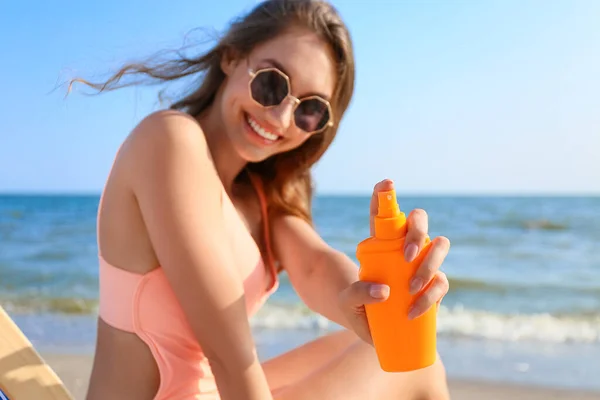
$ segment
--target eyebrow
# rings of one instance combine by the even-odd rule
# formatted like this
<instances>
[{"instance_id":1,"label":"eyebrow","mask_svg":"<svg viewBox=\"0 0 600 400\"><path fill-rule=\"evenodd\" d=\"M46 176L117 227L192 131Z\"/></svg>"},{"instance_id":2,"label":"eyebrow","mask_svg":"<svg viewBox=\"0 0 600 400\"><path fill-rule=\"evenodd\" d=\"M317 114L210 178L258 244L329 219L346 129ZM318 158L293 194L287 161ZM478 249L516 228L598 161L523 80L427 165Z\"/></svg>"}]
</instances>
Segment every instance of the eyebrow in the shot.
<instances>
[{"instance_id":1,"label":"eyebrow","mask_svg":"<svg viewBox=\"0 0 600 400\"><path fill-rule=\"evenodd\" d=\"M289 73L281 63L276 60L271 58L267 58L262 60L263 63L267 63L278 69L288 76L291 82L291 78ZM297 97L301 98L313 96L318 96L328 101L331 101L329 96L326 95L322 93L316 92L311 92ZM293 87L293 83L291 83L292 85Z\"/></svg>"}]
</instances>

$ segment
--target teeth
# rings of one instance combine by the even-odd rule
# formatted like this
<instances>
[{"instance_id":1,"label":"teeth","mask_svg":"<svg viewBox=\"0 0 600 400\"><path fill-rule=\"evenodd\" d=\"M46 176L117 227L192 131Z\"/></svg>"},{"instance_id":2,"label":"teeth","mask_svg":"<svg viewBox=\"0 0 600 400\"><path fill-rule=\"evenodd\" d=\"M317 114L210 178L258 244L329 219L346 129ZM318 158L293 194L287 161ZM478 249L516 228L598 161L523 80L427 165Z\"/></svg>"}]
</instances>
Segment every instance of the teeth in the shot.
<instances>
[{"instance_id":1,"label":"teeth","mask_svg":"<svg viewBox=\"0 0 600 400\"><path fill-rule=\"evenodd\" d=\"M247 120L249 124L258 135L268 140L274 141L278 139L280 137L279 136L265 130L254 120L250 117L248 117Z\"/></svg>"}]
</instances>

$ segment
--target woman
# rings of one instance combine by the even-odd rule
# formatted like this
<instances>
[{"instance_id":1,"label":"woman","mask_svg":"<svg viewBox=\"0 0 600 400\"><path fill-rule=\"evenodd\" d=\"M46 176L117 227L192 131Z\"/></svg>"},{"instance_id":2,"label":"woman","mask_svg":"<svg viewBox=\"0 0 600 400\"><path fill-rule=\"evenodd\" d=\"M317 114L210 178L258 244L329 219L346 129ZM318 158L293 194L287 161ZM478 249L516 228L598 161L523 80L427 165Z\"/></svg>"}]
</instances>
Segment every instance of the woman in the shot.
<instances>
[{"instance_id":1,"label":"woman","mask_svg":"<svg viewBox=\"0 0 600 400\"><path fill-rule=\"evenodd\" d=\"M120 79L136 72L163 81L204 73L200 87L168 109L146 117L133 131L120 148L104 190L98 214L100 273L100 304L97 347L87 399L226 399L448 399L442 363L413 373L393 374L381 372L373 349L362 305L386 300L390 288L357 281L357 268L347 256L329 247L311 227L311 167L329 147L353 93L354 63L350 35L334 8L322 1L266 1L234 23L214 48L198 58L184 58L153 66L128 65L104 84L90 85L102 91L126 85ZM347 328L260 364L247 320L278 286L277 272L285 269L300 298L314 311ZM449 249L448 239L436 238L431 252L415 277L415 292L432 279L432 285L419 298L413 314L417 316L439 301L448 290L447 278L438 270ZM411 213L407 257L414 258L423 244L427 230L427 215L422 211ZM376 185L375 191L392 189L392 182L385 180Z\"/></svg>"}]
</instances>

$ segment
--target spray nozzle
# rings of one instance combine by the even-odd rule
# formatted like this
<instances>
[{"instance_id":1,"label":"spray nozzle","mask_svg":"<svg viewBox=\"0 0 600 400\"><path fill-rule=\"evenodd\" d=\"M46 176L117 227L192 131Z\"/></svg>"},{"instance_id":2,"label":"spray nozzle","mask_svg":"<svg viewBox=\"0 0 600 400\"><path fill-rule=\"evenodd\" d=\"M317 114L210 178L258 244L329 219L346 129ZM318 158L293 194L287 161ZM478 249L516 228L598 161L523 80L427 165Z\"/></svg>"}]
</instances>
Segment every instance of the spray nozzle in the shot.
<instances>
[{"instance_id":1,"label":"spray nozzle","mask_svg":"<svg viewBox=\"0 0 600 400\"><path fill-rule=\"evenodd\" d=\"M404 213L400 211L396 196L395 190L391 190L387 191L378 192L378 212L374 219L375 236L384 239L393 239L401 237L405 234L405 228L406 218Z\"/></svg>"},{"instance_id":2,"label":"spray nozzle","mask_svg":"<svg viewBox=\"0 0 600 400\"><path fill-rule=\"evenodd\" d=\"M386 191L378 192L378 211L377 216L383 218L390 218L398 216L400 212L399 206L397 202L395 190Z\"/></svg>"}]
</instances>

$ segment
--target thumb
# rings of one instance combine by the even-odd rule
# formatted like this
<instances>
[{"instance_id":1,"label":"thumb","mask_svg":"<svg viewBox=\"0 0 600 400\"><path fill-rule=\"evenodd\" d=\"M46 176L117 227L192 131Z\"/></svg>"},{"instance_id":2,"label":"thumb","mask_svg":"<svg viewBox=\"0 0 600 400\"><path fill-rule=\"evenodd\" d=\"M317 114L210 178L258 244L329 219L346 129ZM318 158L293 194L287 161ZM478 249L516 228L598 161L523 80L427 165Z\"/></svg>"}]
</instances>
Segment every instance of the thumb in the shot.
<instances>
[{"instance_id":1,"label":"thumb","mask_svg":"<svg viewBox=\"0 0 600 400\"><path fill-rule=\"evenodd\" d=\"M340 293L340 301L344 306L354 308L367 304L378 303L384 301L389 297L390 291L390 287L384 284L380 284L373 282L362 281L358 280Z\"/></svg>"}]
</instances>

